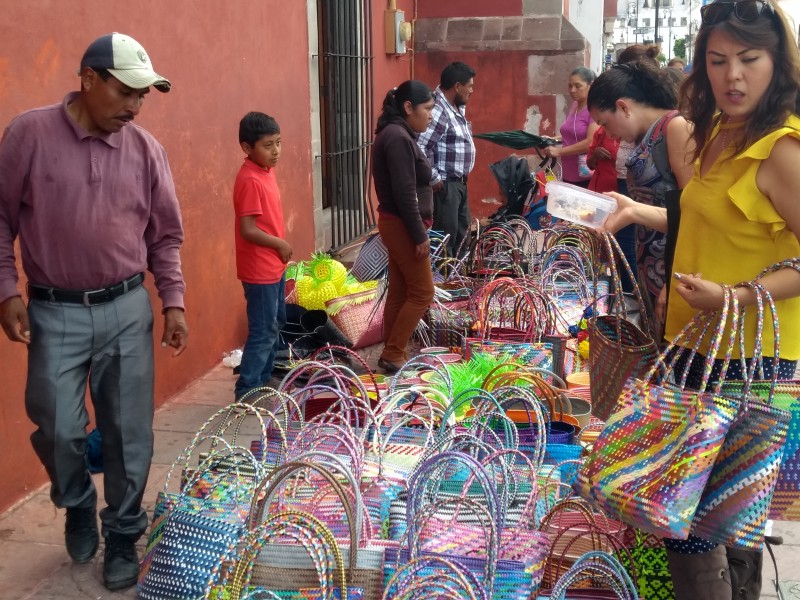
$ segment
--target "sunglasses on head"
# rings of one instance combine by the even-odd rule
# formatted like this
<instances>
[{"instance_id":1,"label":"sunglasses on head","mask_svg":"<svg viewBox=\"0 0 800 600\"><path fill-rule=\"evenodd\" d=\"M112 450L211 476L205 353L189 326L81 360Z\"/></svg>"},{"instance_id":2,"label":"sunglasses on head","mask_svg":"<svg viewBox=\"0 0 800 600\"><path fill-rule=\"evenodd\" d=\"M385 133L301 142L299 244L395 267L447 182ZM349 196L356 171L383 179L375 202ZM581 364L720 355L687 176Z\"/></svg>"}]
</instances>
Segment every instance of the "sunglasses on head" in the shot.
<instances>
[{"instance_id":1,"label":"sunglasses on head","mask_svg":"<svg viewBox=\"0 0 800 600\"><path fill-rule=\"evenodd\" d=\"M751 22L757 20L767 7L773 13L773 9L768 0L734 0L732 1L718 1L705 5L700 8L702 23L705 25L714 25L727 19L732 12L734 17L743 22Z\"/></svg>"}]
</instances>

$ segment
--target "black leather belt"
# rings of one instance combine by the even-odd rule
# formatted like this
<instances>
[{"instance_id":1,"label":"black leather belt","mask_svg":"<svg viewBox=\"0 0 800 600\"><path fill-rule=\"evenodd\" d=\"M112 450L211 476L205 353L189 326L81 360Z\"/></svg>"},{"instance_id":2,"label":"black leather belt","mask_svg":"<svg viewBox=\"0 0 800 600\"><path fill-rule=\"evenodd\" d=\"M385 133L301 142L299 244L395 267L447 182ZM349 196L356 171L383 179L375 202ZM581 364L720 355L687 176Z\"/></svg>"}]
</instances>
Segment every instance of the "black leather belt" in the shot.
<instances>
[{"instance_id":1,"label":"black leather belt","mask_svg":"<svg viewBox=\"0 0 800 600\"><path fill-rule=\"evenodd\" d=\"M459 177L454 176L450 176L446 177L446 181L453 182L457 182L461 183L465 185L467 184L468 177L469 176L466 175Z\"/></svg>"},{"instance_id":2,"label":"black leather belt","mask_svg":"<svg viewBox=\"0 0 800 600\"><path fill-rule=\"evenodd\" d=\"M28 295L31 300L79 304L90 306L109 302L140 286L144 280L144 273L140 272L125 280L105 288L84 291L45 287L28 284Z\"/></svg>"}]
</instances>

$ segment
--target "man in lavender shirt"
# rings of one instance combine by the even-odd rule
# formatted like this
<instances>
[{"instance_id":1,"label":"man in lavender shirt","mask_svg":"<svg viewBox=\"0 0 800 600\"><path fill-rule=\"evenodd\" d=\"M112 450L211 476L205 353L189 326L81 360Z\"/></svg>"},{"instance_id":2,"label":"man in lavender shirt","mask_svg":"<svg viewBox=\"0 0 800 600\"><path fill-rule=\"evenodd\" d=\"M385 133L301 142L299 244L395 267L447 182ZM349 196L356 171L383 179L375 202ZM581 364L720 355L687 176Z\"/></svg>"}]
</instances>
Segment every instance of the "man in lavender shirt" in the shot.
<instances>
[{"instance_id":1,"label":"man in lavender shirt","mask_svg":"<svg viewBox=\"0 0 800 600\"><path fill-rule=\"evenodd\" d=\"M165 151L149 133L133 123L151 87L166 93L171 83L155 73L145 50L132 38L116 33L97 38L87 49L80 63L80 91L68 94L61 104L31 110L14 117L0 140L0 323L8 339L28 346L28 372L25 396L27 414L37 427L30 440L51 480L51 497L56 506L66 508L65 543L74 562L88 562L100 546L96 514L97 494L84 459L87 416L84 400L87 382L102 440L105 506L100 513L105 541L104 582L109 589L123 589L137 582L138 560L134 544L148 526L141 504L153 451L153 316L147 292L142 285L145 269L152 272L165 319L161 345L173 347L175 356L185 351L188 335L183 302L185 288L178 252L184 236L179 207ZM19 291L13 243L18 236L23 268L28 280L26 307Z\"/></svg>"}]
</instances>

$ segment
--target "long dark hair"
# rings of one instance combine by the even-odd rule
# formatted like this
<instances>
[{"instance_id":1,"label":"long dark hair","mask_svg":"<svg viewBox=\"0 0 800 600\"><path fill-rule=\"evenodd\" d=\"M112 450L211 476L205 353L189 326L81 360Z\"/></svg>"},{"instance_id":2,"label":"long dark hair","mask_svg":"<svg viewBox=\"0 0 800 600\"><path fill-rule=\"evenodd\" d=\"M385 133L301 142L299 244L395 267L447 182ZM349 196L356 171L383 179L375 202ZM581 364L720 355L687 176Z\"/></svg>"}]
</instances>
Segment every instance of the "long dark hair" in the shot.
<instances>
[{"instance_id":1,"label":"long dark hair","mask_svg":"<svg viewBox=\"0 0 800 600\"><path fill-rule=\"evenodd\" d=\"M800 114L800 61L793 33L782 10L775 2L770 2L754 21L743 21L735 17L732 10L728 18L712 25L703 24L699 30L695 47L692 71L682 85L681 109L684 115L694 126L692 137L695 144L695 160L699 156L720 116L715 117L717 109L706 66L706 55L710 33L715 29L724 32L739 43L748 47L767 51L773 60L773 75L769 86L745 125L743 139L736 144L735 152L740 152L765 135L781 127L791 113Z\"/></svg>"},{"instance_id":2,"label":"long dark hair","mask_svg":"<svg viewBox=\"0 0 800 600\"><path fill-rule=\"evenodd\" d=\"M664 69L656 68L648 62L642 61L623 64L618 64L600 74L589 89L587 101L587 106L590 110L594 109L615 112L617 99L627 98L649 107L663 109L674 109L677 104L677 88L672 77Z\"/></svg>"},{"instance_id":3,"label":"long dark hair","mask_svg":"<svg viewBox=\"0 0 800 600\"><path fill-rule=\"evenodd\" d=\"M433 98L433 93L429 86L418 80L408 80L388 92L384 100L381 114L378 119L375 133L377 134L393 120L399 118L407 119L403 106L406 101L410 101L413 108L427 102Z\"/></svg>"}]
</instances>

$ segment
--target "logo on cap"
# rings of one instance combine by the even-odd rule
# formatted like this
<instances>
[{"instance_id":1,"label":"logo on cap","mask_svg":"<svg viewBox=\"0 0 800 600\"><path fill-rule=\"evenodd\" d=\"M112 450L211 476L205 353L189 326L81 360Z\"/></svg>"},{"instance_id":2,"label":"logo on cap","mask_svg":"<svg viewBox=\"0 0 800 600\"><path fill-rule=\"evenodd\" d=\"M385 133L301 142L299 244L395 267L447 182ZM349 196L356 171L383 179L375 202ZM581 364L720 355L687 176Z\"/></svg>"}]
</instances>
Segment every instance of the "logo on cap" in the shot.
<instances>
[{"instance_id":1,"label":"logo on cap","mask_svg":"<svg viewBox=\"0 0 800 600\"><path fill-rule=\"evenodd\" d=\"M137 55L139 59L140 59L142 63L147 63L147 56L144 51L140 49L140 50L137 51Z\"/></svg>"}]
</instances>

